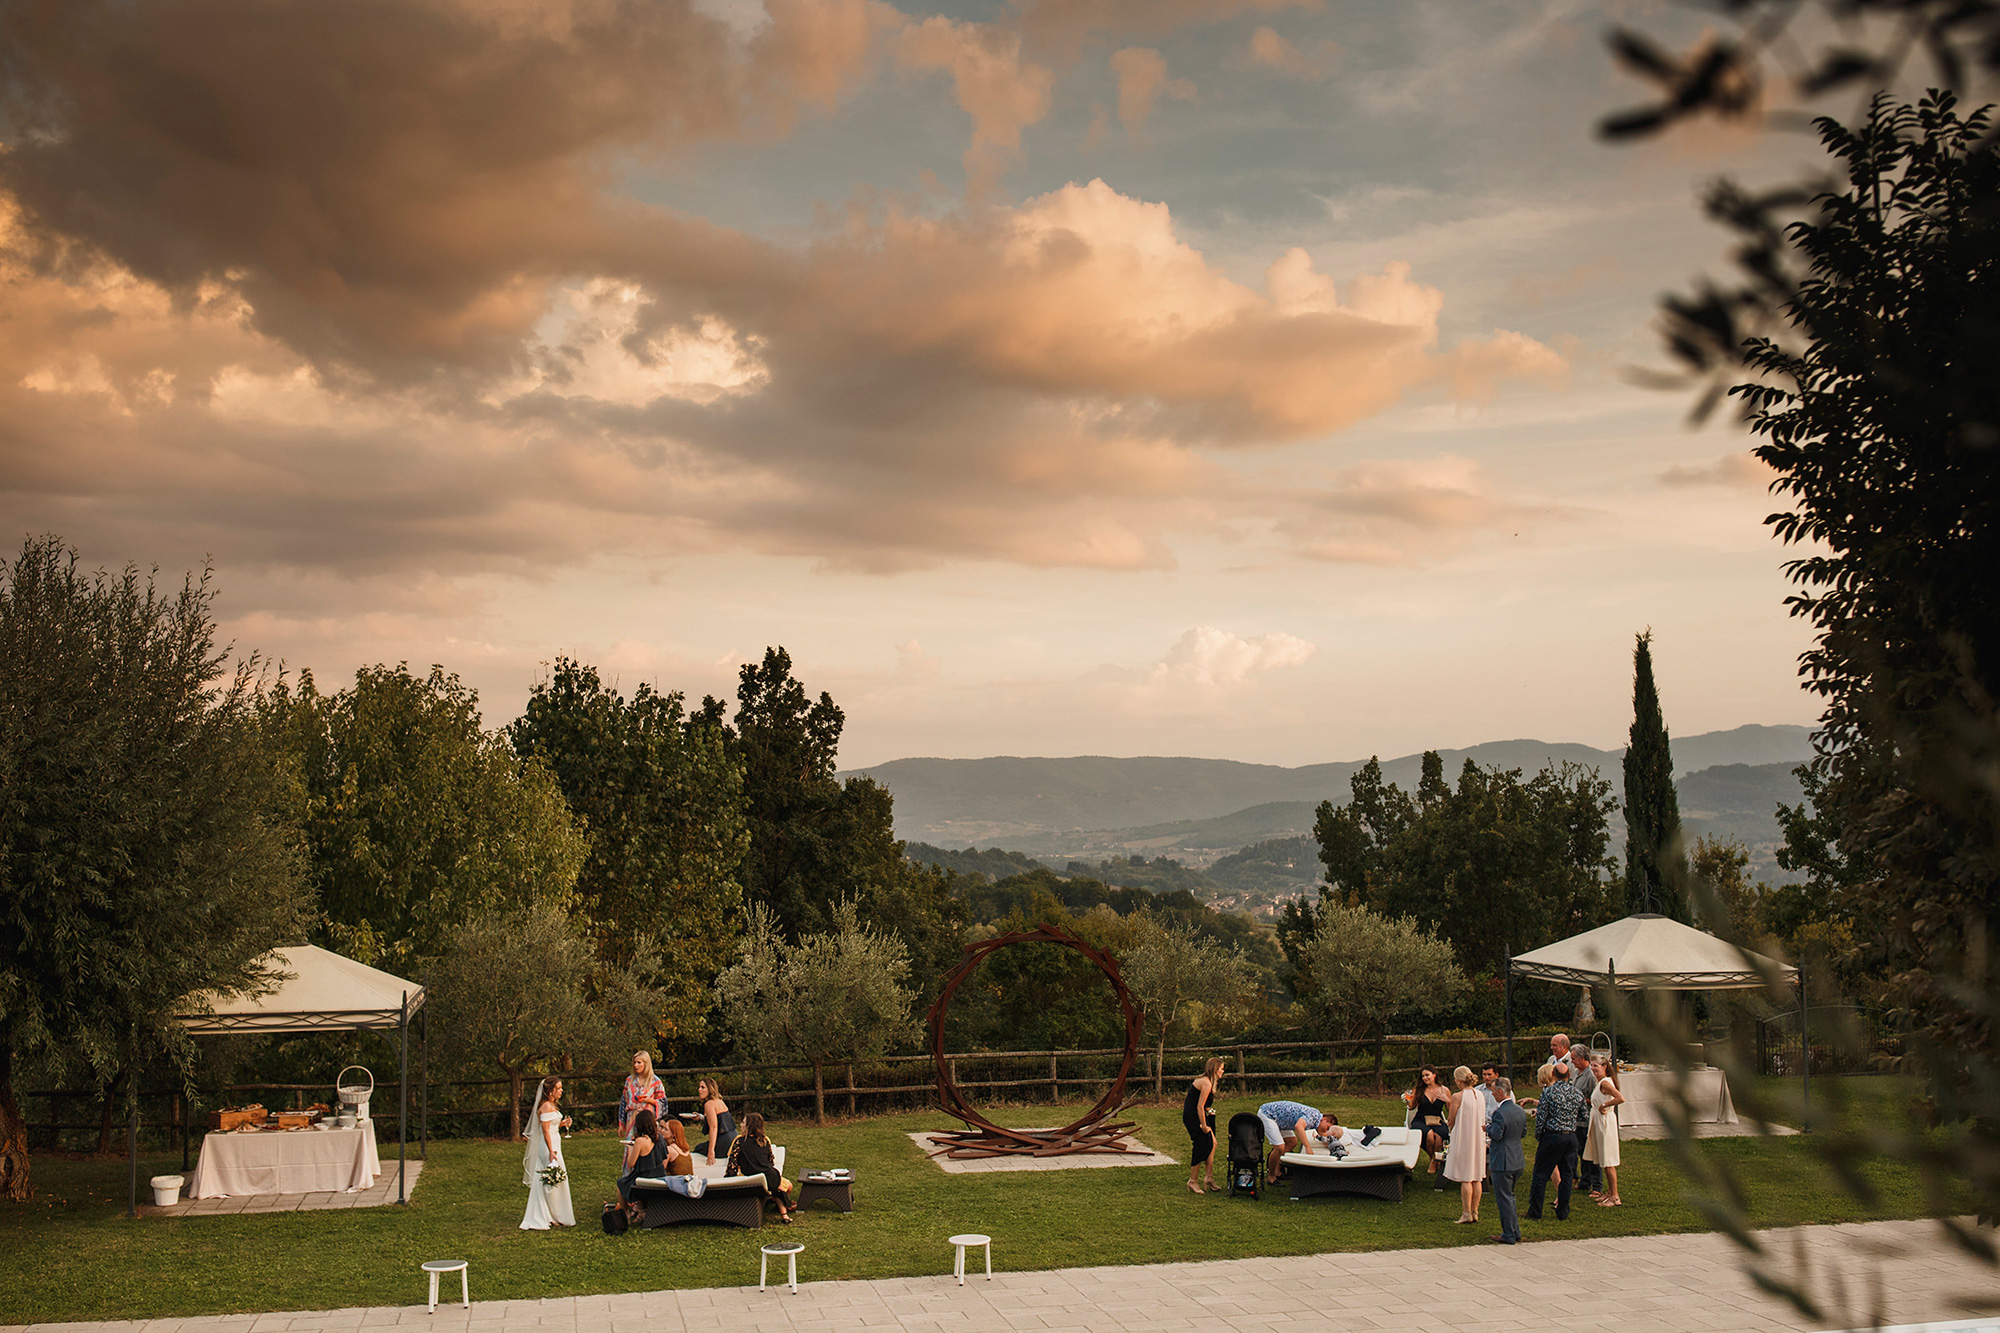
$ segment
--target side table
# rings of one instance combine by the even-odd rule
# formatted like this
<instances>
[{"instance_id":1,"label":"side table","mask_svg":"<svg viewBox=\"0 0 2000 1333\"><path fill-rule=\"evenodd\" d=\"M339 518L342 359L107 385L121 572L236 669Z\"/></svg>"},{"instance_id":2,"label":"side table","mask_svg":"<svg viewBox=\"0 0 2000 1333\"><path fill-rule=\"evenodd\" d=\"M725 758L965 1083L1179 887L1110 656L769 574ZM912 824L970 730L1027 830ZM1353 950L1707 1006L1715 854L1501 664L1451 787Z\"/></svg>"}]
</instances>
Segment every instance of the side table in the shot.
<instances>
[{"instance_id":1,"label":"side table","mask_svg":"<svg viewBox=\"0 0 2000 1333\"><path fill-rule=\"evenodd\" d=\"M852 1189L855 1178L851 1175L837 1179L815 1178L809 1174L800 1177L796 1206L802 1208L817 1199L826 1199L835 1202L843 1213L851 1214L853 1210L853 1196Z\"/></svg>"}]
</instances>

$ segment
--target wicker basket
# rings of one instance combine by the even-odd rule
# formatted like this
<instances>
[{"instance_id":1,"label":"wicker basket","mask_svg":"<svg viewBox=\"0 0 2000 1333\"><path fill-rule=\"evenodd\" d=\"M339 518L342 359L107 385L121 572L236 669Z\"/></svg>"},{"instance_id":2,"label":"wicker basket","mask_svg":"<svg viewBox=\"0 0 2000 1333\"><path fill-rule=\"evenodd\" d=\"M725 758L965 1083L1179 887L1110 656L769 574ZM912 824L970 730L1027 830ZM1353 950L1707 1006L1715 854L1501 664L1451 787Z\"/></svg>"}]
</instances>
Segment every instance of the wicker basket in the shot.
<instances>
[{"instance_id":1,"label":"wicker basket","mask_svg":"<svg viewBox=\"0 0 2000 1333\"><path fill-rule=\"evenodd\" d=\"M342 1069L336 1077L337 1101L344 1113L351 1108L358 1122L369 1119L369 1103L375 1084L371 1071L359 1066L350 1066ZM344 1077L350 1072L360 1072L366 1079L366 1083L348 1082Z\"/></svg>"}]
</instances>

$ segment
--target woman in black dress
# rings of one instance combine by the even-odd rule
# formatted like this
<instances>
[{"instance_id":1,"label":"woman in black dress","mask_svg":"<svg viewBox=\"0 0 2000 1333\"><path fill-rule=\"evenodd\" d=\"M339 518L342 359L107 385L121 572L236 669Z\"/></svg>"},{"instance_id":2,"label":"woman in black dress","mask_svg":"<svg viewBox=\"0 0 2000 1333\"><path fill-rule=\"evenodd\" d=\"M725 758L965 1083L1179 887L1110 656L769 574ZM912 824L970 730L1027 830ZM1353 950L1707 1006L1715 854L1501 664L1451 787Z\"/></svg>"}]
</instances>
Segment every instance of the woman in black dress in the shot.
<instances>
[{"instance_id":1,"label":"woman in black dress","mask_svg":"<svg viewBox=\"0 0 2000 1333\"><path fill-rule=\"evenodd\" d=\"M789 1225L794 1220L789 1192L784 1188L784 1180L775 1162L761 1114L753 1112L746 1116L730 1156L732 1164L731 1175L747 1176L761 1174L765 1177L770 1196L775 1201L780 1221Z\"/></svg>"},{"instance_id":2,"label":"woman in black dress","mask_svg":"<svg viewBox=\"0 0 2000 1333\"><path fill-rule=\"evenodd\" d=\"M1422 1130L1422 1145L1431 1157L1430 1169L1433 1176L1439 1173L1449 1139L1450 1090L1441 1083L1436 1067L1425 1065L1419 1071L1413 1092L1408 1098L1411 1108L1411 1127ZM1446 1189L1441 1181L1435 1188Z\"/></svg>"},{"instance_id":3,"label":"woman in black dress","mask_svg":"<svg viewBox=\"0 0 2000 1333\"><path fill-rule=\"evenodd\" d=\"M682 1155L661 1130L654 1112L648 1108L642 1108L635 1115L632 1126L633 1137L626 1146L623 1163L624 1169L616 1184L621 1201L636 1218L639 1210L631 1198L632 1183L637 1179L662 1177L668 1173L668 1164L673 1155Z\"/></svg>"},{"instance_id":4,"label":"woman in black dress","mask_svg":"<svg viewBox=\"0 0 2000 1333\"><path fill-rule=\"evenodd\" d=\"M1191 1141L1191 1160L1188 1188L1197 1195L1206 1192L1197 1182L1197 1174L1206 1171L1206 1190L1218 1189L1211 1170L1216 1146L1214 1099L1225 1064L1220 1057L1209 1057L1202 1074L1191 1081L1183 1106L1183 1122Z\"/></svg>"}]
</instances>

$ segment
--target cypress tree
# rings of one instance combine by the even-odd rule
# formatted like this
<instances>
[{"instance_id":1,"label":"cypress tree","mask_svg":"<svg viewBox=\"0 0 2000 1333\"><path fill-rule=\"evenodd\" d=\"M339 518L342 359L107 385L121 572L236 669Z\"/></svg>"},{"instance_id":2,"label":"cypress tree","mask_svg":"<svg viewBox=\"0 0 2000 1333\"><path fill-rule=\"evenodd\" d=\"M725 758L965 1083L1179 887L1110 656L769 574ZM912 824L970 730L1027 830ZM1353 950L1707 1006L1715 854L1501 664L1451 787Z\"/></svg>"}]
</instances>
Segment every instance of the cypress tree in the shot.
<instances>
[{"instance_id":1,"label":"cypress tree","mask_svg":"<svg viewBox=\"0 0 2000 1333\"><path fill-rule=\"evenodd\" d=\"M1634 718L1623 763L1625 810L1628 833L1625 858L1627 909L1635 913L1660 913L1685 922L1689 916L1680 890L1680 822L1668 731L1664 721L1654 680L1649 630L1636 636L1634 659Z\"/></svg>"}]
</instances>

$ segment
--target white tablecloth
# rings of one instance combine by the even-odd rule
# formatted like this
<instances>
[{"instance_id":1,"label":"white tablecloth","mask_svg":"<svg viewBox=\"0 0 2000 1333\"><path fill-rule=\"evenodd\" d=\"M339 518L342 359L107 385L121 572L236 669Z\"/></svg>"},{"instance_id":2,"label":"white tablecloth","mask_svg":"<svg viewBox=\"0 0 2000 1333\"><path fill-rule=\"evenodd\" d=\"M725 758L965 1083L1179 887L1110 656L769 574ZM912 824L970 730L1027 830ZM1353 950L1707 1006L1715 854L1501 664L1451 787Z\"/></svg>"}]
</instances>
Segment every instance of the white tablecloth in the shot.
<instances>
[{"instance_id":1,"label":"white tablecloth","mask_svg":"<svg viewBox=\"0 0 2000 1333\"><path fill-rule=\"evenodd\" d=\"M292 1194L335 1191L350 1192L372 1186L381 1169L372 1121L352 1129L240 1132L213 1132L204 1136L190 1191L191 1198L215 1198L239 1195Z\"/></svg>"},{"instance_id":2,"label":"white tablecloth","mask_svg":"<svg viewBox=\"0 0 2000 1333\"><path fill-rule=\"evenodd\" d=\"M1620 1125L1625 1127L1656 1126L1665 1123L1660 1108L1669 1100L1673 1077L1668 1070L1642 1068L1621 1071L1617 1082L1626 1101L1616 1109ZM1726 1078L1721 1069L1692 1069L1686 1076L1689 1108L1696 1123L1738 1124Z\"/></svg>"}]
</instances>

